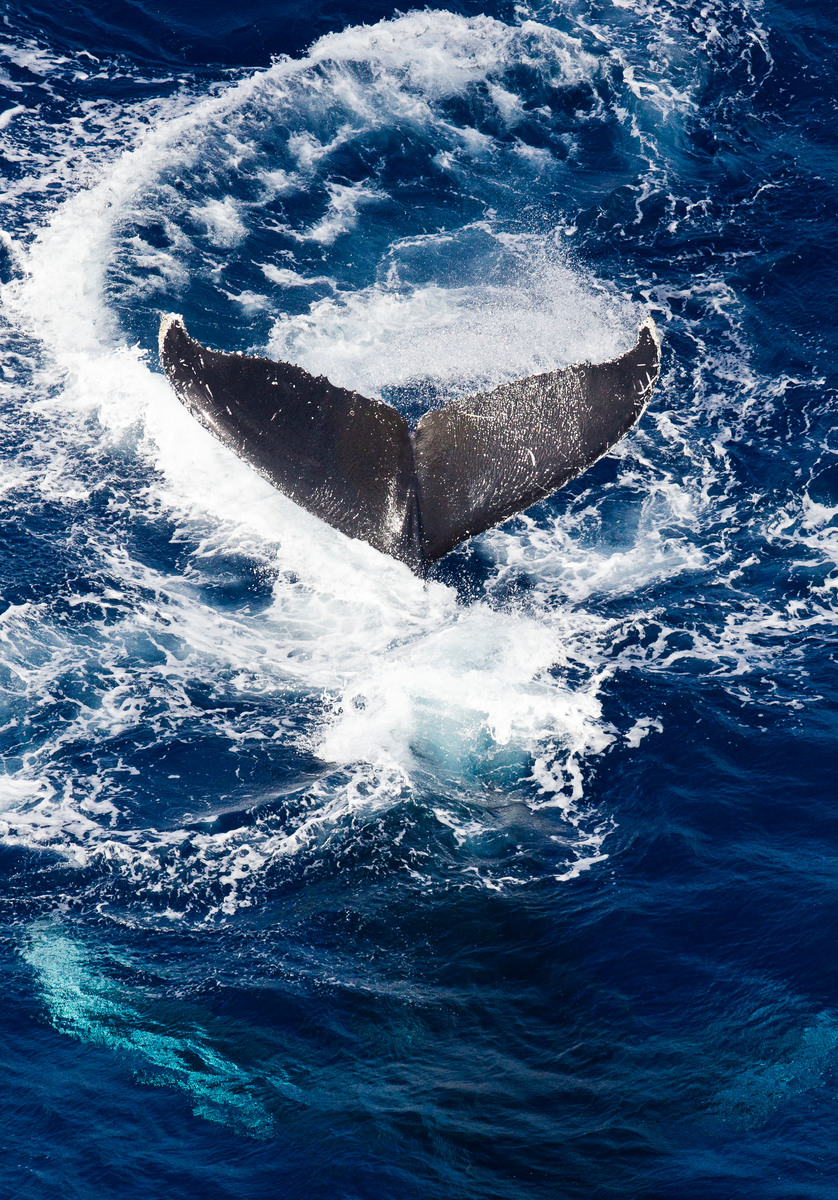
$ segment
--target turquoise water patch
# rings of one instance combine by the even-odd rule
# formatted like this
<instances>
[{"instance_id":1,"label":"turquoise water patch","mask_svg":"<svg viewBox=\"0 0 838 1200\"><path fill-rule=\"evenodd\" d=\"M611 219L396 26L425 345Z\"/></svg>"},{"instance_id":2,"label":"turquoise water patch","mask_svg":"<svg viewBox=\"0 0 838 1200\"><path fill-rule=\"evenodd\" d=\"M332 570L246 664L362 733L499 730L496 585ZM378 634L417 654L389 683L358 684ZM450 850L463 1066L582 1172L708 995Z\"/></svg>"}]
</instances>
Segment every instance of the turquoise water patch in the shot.
<instances>
[{"instance_id":1,"label":"turquoise water patch","mask_svg":"<svg viewBox=\"0 0 838 1200\"><path fill-rule=\"evenodd\" d=\"M832 1014L820 1013L811 1024L803 1028L786 1054L773 1061L757 1063L743 1071L719 1096L720 1112L726 1122L744 1128L752 1128L765 1123L791 1101L805 1093L825 1086L827 1074L834 1065L838 1054L838 1023Z\"/></svg>"},{"instance_id":2,"label":"turquoise water patch","mask_svg":"<svg viewBox=\"0 0 838 1200\"><path fill-rule=\"evenodd\" d=\"M108 972L120 966L52 927L34 932L22 957L35 970L49 1020L57 1029L80 1041L107 1047L136 1059L133 1075L136 1081L149 1086L177 1088L187 1096L195 1115L259 1139L271 1138L275 1131L275 1119L261 1094L297 1092L287 1081L260 1075L232 1061L212 1045L207 1031L190 1023L189 1030L157 1020L141 1008L154 1002L146 995L134 999Z\"/></svg>"}]
</instances>

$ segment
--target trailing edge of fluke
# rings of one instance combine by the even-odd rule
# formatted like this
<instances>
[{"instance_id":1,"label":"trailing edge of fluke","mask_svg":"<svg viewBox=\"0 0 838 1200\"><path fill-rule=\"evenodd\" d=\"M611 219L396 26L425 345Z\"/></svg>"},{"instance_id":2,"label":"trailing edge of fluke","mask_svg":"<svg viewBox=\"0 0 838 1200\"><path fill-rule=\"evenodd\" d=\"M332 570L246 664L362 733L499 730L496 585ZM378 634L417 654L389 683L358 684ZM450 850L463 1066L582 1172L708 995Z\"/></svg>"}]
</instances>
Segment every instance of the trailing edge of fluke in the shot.
<instances>
[{"instance_id":1,"label":"trailing edge of fluke","mask_svg":"<svg viewBox=\"0 0 838 1200\"><path fill-rule=\"evenodd\" d=\"M647 406L659 374L660 342L651 317L641 323L635 347L619 358L600 364L585 363L500 385L489 392L470 396L424 414L412 431L394 407L337 386L290 363L207 349L188 335L182 317L170 314L162 317L159 343L161 364L177 396L199 421L289 498L350 537L362 539L424 576L428 566L458 544L546 497L598 460L635 424Z\"/></svg>"}]
</instances>

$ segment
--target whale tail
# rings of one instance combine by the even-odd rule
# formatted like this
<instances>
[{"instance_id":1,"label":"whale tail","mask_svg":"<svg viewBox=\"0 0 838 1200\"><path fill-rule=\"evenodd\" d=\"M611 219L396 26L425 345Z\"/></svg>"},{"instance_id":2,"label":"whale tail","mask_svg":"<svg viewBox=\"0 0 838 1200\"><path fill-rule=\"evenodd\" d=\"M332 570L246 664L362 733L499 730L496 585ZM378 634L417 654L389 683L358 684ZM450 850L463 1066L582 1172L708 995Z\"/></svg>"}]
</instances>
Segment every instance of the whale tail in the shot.
<instances>
[{"instance_id":1,"label":"whale tail","mask_svg":"<svg viewBox=\"0 0 838 1200\"><path fill-rule=\"evenodd\" d=\"M160 361L177 396L208 429L292 500L349 536L361 539L407 564L417 575L462 541L485 530L551 494L600 458L636 423L648 403L659 374L660 342L652 319L642 322L635 346L620 358L601 364L583 364L522 379L427 412L412 431L395 408L333 384L290 363L209 350L189 336L180 316L166 315L160 323Z\"/></svg>"}]
</instances>

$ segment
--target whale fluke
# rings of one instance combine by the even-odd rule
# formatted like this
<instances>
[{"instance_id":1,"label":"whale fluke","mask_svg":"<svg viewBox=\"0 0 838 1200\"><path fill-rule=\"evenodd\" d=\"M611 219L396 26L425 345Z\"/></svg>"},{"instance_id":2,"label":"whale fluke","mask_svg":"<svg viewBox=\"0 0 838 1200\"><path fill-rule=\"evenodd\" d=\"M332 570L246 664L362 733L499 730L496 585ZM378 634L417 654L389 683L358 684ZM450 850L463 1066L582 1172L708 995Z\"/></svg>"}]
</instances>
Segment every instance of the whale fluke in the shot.
<instances>
[{"instance_id":1,"label":"whale fluke","mask_svg":"<svg viewBox=\"0 0 838 1200\"><path fill-rule=\"evenodd\" d=\"M206 427L292 500L349 536L359 538L407 564L417 574L462 541L485 530L552 493L595 462L625 434L644 412L659 374L660 344L652 319L642 322L634 349L603 364L581 364L515 381L427 412L412 431L393 407L337 386L290 363L210 350L188 336L181 316L166 315L160 323L160 361L177 396Z\"/></svg>"}]
</instances>

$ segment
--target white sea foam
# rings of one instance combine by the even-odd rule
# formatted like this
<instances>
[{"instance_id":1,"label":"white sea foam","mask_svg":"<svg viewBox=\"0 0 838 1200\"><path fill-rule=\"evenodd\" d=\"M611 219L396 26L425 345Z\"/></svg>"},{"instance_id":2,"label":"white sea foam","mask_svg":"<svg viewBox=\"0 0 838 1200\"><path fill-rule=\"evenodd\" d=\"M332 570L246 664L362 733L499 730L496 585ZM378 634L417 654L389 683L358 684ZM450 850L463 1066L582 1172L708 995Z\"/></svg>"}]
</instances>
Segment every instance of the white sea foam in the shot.
<instances>
[{"instance_id":1,"label":"white sea foam","mask_svg":"<svg viewBox=\"0 0 838 1200\"><path fill-rule=\"evenodd\" d=\"M483 257L501 261L514 278L507 285L480 283L448 287L433 283L411 287L400 281L419 242L413 238L391 245L386 281L347 294L343 293L315 302L306 314L280 316L273 329L269 348L274 357L294 359L314 373L326 373L338 384L379 395L387 387L432 380L451 398L477 388L579 361L601 361L625 351L634 339L637 310L563 261L559 252L527 234L513 238L481 228ZM461 242L464 254L474 253L474 230L467 227L455 235L448 233L421 238L422 253L433 254L443 242L448 255L456 257Z\"/></svg>"},{"instance_id":2,"label":"white sea foam","mask_svg":"<svg viewBox=\"0 0 838 1200\"><path fill-rule=\"evenodd\" d=\"M6 128L15 117L26 111L26 106L22 105L17 105L0 112L0 129Z\"/></svg>"},{"instance_id":3,"label":"white sea foam","mask_svg":"<svg viewBox=\"0 0 838 1200\"><path fill-rule=\"evenodd\" d=\"M214 245L224 248L235 246L245 238L246 230L232 197L227 196L222 200L214 200L199 208L193 210L194 217L205 226Z\"/></svg>"}]
</instances>

